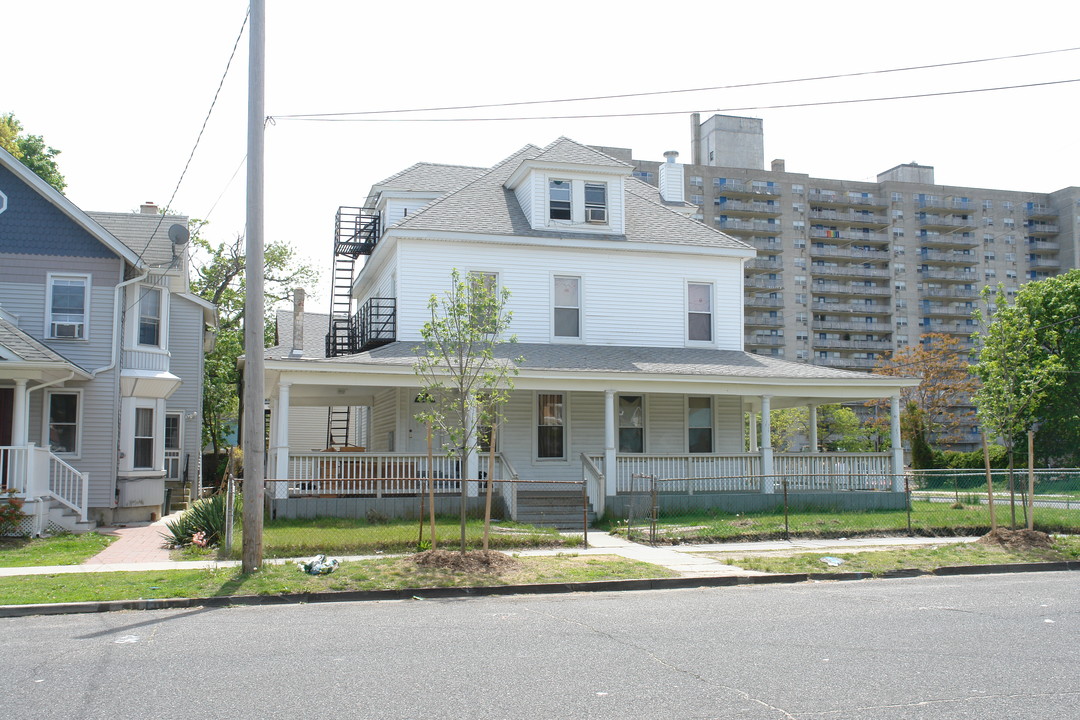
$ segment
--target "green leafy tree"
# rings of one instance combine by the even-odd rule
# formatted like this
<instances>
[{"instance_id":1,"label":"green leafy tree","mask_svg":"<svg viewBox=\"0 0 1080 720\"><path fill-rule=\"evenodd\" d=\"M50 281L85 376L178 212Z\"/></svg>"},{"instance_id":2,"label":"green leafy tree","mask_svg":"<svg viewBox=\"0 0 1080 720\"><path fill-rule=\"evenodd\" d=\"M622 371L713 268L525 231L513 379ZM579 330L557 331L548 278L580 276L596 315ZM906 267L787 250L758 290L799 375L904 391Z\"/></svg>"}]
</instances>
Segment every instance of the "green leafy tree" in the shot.
<instances>
[{"instance_id":1,"label":"green leafy tree","mask_svg":"<svg viewBox=\"0 0 1080 720\"><path fill-rule=\"evenodd\" d=\"M873 446L873 439L852 409L838 404L817 406L818 442L822 449L829 452L869 452ZM810 439L809 409L804 406L771 411L770 415L771 437L773 448L780 452L799 452Z\"/></svg>"},{"instance_id":2,"label":"green leafy tree","mask_svg":"<svg viewBox=\"0 0 1080 720\"><path fill-rule=\"evenodd\" d=\"M42 136L25 134L19 120L9 112L0 116L0 146L12 154L31 170L59 192L63 192L66 187L66 180L59 171L56 158L60 151L45 144Z\"/></svg>"},{"instance_id":3,"label":"green leafy tree","mask_svg":"<svg viewBox=\"0 0 1080 720\"><path fill-rule=\"evenodd\" d=\"M191 288L194 293L217 306L219 323L214 350L206 356L204 369L203 426L204 445L211 445L215 454L225 445L227 436L234 430L239 408L237 359L244 351L243 324L246 259L244 238L240 235L232 241L213 244L197 233L204 223L192 220L192 244L195 250ZM264 274L267 319L266 326L266 345L272 345L275 333L273 310L275 305L290 298L293 288L315 285L319 274L308 264L300 261L292 247L279 241L266 244Z\"/></svg>"},{"instance_id":4,"label":"green leafy tree","mask_svg":"<svg viewBox=\"0 0 1080 720\"><path fill-rule=\"evenodd\" d=\"M500 291L491 284L488 276L473 274L463 277L455 268L451 274L450 288L441 295L433 294L428 303L430 318L420 331L424 341L417 349L414 371L420 382L422 395L429 401L417 418L442 432L447 438L444 450L448 456L459 459L463 474L480 433L499 422L499 409L507 402L517 371L517 361L496 357L496 349L502 342L515 343L517 338L507 335L512 317L506 306L510 293L505 287ZM464 553L466 540L467 478L462 476L460 514L461 531L460 548Z\"/></svg>"}]
</instances>

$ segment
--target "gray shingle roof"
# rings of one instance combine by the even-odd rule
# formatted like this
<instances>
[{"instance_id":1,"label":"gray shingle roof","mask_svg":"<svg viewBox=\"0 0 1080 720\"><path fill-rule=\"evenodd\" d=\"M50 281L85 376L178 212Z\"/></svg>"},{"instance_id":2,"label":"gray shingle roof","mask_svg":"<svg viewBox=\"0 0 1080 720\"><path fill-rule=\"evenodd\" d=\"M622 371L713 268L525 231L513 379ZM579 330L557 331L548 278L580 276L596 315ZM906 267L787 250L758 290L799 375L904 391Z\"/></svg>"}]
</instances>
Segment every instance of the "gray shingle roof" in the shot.
<instances>
[{"instance_id":1,"label":"gray shingle roof","mask_svg":"<svg viewBox=\"0 0 1080 720\"><path fill-rule=\"evenodd\" d=\"M0 317L0 344L25 362L32 363L53 363L62 364L77 369L83 369L6 320ZM0 362L4 362L1 357Z\"/></svg>"},{"instance_id":2,"label":"gray shingle roof","mask_svg":"<svg viewBox=\"0 0 1080 720\"><path fill-rule=\"evenodd\" d=\"M325 357L325 338L329 328L329 314L304 312L304 359L316 359ZM289 357L292 347L294 326L293 319L293 313L291 309L278 309L276 316L277 342L275 346L266 349L265 358L270 359L284 359Z\"/></svg>"},{"instance_id":3,"label":"gray shingle roof","mask_svg":"<svg viewBox=\"0 0 1080 720\"><path fill-rule=\"evenodd\" d=\"M486 171L487 168L419 162L375 184L374 188L392 188L400 190L429 192L440 191L449 191L471 180Z\"/></svg>"},{"instance_id":4,"label":"gray shingle roof","mask_svg":"<svg viewBox=\"0 0 1080 720\"><path fill-rule=\"evenodd\" d=\"M676 212L661 203L655 188L631 177L626 177L626 233L622 235L595 233L564 232L533 228L521 208L514 193L504 187L505 183L523 161L540 157L545 152L532 146L526 146L482 175L394 225L399 229L467 232L494 235L533 237L557 240L561 238L596 239L612 242L658 243L746 249L750 246L732 237ZM567 139L561 138L547 149L550 154L556 149L561 157L576 157L575 162L607 158L612 165L625 166L622 162Z\"/></svg>"},{"instance_id":5,"label":"gray shingle roof","mask_svg":"<svg viewBox=\"0 0 1080 720\"><path fill-rule=\"evenodd\" d=\"M534 159L540 161L562 163L571 163L597 165L620 168L632 168L631 164L619 160L595 149L584 145L565 137L561 137L540 151Z\"/></svg>"},{"instance_id":6,"label":"gray shingle roof","mask_svg":"<svg viewBox=\"0 0 1080 720\"><path fill-rule=\"evenodd\" d=\"M159 267L168 266L174 259L174 247L168 236L169 227L174 224L188 225L188 217L179 215L168 215L164 216L138 213L95 212L86 213L137 255L141 254L144 261L150 266Z\"/></svg>"}]
</instances>

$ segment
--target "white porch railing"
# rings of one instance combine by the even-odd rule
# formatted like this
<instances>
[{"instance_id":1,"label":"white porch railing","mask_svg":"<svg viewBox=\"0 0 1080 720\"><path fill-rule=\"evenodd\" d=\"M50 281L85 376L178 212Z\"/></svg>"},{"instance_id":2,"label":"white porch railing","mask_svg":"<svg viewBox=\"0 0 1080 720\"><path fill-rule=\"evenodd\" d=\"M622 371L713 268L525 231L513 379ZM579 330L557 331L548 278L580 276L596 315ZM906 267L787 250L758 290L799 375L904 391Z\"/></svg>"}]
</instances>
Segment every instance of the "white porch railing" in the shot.
<instances>
[{"instance_id":1,"label":"white porch railing","mask_svg":"<svg viewBox=\"0 0 1080 720\"><path fill-rule=\"evenodd\" d=\"M4 486L14 490L22 498L52 498L79 514L80 521L86 522L88 512L88 475L78 470L45 448L36 447L32 444L25 447L0 446L0 477Z\"/></svg>"},{"instance_id":2,"label":"white porch railing","mask_svg":"<svg viewBox=\"0 0 1080 720\"><path fill-rule=\"evenodd\" d=\"M435 494L456 494L460 492L461 472L460 459L443 456L434 456L429 469L427 454L391 453L379 453L318 452L314 453L289 453L287 467L287 478L288 496L293 497L329 495L414 495L428 490L428 477L433 478ZM497 453L495 467L495 480L507 479L508 474L506 461ZM278 496L283 497L282 490L277 490ZM481 472L486 474L486 463ZM277 487L287 483L275 483Z\"/></svg>"},{"instance_id":3,"label":"white porch railing","mask_svg":"<svg viewBox=\"0 0 1080 720\"><path fill-rule=\"evenodd\" d=\"M633 480L633 475L651 475L662 481L687 481L662 484L676 492L761 492L761 459L758 453L737 453L733 454L669 454L619 455L616 460L615 479L615 493L624 493L641 489ZM788 480L788 491L890 490L894 486L890 453L800 453L773 455L775 487L779 493L783 480ZM582 454L601 472L607 474L602 453Z\"/></svg>"}]
</instances>

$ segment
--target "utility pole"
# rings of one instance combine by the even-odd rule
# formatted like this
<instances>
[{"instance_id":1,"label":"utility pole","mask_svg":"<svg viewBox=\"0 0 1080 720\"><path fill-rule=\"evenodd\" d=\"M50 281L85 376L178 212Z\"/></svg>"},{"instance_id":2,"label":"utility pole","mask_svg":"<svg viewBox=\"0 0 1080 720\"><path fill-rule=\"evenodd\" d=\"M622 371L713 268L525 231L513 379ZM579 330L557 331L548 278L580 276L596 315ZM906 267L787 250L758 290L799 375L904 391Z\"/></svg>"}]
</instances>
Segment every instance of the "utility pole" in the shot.
<instances>
[{"instance_id":1,"label":"utility pole","mask_svg":"<svg viewBox=\"0 0 1080 720\"><path fill-rule=\"evenodd\" d=\"M265 0L251 0L249 26L249 89L248 114L247 191L244 343L245 354L243 451L244 455L242 572L247 573L259 570L262 560L263 506L265 467L264 372L264 227L263 223L264 99Z\"/></svg>"}]
</instances>

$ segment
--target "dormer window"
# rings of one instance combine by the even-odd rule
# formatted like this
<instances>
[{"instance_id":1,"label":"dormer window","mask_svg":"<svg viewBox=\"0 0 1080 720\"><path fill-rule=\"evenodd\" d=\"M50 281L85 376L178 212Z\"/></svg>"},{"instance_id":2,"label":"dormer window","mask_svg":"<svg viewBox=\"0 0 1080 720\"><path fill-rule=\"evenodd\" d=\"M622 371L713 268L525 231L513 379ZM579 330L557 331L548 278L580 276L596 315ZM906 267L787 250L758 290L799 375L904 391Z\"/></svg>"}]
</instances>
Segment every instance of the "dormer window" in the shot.
<instances>
[{"instance_id":1,"label":"dormer window","mask_svg":"<svg viewBox=\"0 0 1080 720\"><path fill-rule=\"evenodd\" d=\"M585 211L585 220L589 223L594 223L607 224L607 188L605 184L595 183L585 183L584 187Z\"/></svg>"},{"instance_id":2,"label":"dormer window","mask_svg":"<svg viewBox=\"0 0 1080 720\"><path fill-rule=\"evenodd\" d=\"M571 209L572 201L572 185L570 181L566 180L551 180L549 183L549 218L555 220L572 220L572 215Z\"/></svg>"}]
</instances>

